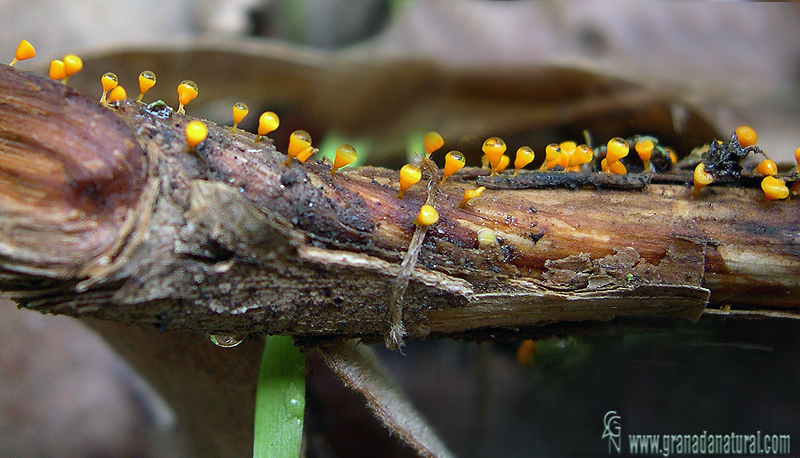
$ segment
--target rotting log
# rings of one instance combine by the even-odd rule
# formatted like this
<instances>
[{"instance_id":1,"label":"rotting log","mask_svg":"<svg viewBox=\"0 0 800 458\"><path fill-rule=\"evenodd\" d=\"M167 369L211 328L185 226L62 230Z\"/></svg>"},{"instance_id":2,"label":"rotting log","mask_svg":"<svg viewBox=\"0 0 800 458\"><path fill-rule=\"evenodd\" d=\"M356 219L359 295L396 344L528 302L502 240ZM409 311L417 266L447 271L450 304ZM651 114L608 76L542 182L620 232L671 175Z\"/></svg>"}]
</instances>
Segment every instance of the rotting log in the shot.
<instances>
[{"instance_id":1,"label":"rotting log","mask_svg":"<svg viewBox=\"0 0 800 458\"><path fill-rule=\"evenodd\" d=\"M270 140L208 123L209 137L190 154L183 133L188 119L163 105L122 101L108 109L57 82L3 66L0 77L0 289L22 306L42 311L172 329L234 334L267 333L306 337L378 339L387 329L387 302L413 232L413 219L427 196L421 185L397 199L396 171L365 167L330 175L328 163L284 164L285 156L274 149ZM695 200L683 185L653 183L638 191L599 189L489 190L464 209L457 208L465 188L475 188L475 169L452 176L436 195L441 220L429 229L404 300L404 321L409 337L457 334L567 322L606 321L618 317L698 319L708 303L790 311L800 309L800 207L793 201L765 205L759 189L711 187ZM479 248L476 233L485 227L495 232L499 246Z\"/></svg>"}]
</instances>

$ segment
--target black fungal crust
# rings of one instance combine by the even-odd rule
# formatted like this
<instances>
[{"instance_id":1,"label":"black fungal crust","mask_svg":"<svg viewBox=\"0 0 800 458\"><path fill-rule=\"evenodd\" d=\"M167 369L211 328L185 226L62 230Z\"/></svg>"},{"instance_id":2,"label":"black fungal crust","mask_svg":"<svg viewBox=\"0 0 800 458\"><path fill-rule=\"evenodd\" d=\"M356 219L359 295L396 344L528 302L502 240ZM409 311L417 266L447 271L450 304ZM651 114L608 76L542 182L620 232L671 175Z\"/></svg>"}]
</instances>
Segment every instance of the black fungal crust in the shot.
<instances>
[{"instance_id":1,"label":"black fungal crust","mask_svg":"<svg viewBox=\"0 0 800 458\"><path fill-rule=\"evenodd\" d=\"M763 154L761 150L756 146L744 147L739 143L736 132L732 132L730 139L726 142L721 142L716 140L712 141L703 159L706 172L711 174L717 178L728 177L737 180L741 177L742 167L741 163L750 153L759 154Z\"/></svg>"}]
</instances>

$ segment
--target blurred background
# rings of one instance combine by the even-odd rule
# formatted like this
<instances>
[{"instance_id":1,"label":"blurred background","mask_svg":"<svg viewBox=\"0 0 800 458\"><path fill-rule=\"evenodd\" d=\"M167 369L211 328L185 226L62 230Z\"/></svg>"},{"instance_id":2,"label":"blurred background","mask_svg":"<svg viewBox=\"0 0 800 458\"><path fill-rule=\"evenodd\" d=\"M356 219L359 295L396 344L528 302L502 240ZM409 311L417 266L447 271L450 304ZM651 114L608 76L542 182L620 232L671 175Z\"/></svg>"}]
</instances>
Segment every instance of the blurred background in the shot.
<instances>
[{"instance_id":1,"label":"blurred background","mask_svg":"<svg viewBox=\"0 0 800 458\"><path fill-rule=\"evenodd\" d=\"M9 62L20 38L36 45L37 57L17 67L45 73L49 60L72 52L84 57L85 70L71 78L69 84L91 97L100 97L100 75L112 70L133 96L139 72L152 69L159 81L144 101L162 99L176 106L175 86L184 78L196 81L201 94L186 110L192 115L231 125L230 105L240 100L250 105L251 115L239 126L254 132L258 112L272 109L281 115L281 128L271 135L280 150L292 130L306 128L326 155L344 141L357 145L362 162L396 168L422 149L421 136L430 129L442 132L448 149L462 149L471 165L479 164L479 145L487 136L502 136L512 150L527 143L539 154L549 142L583 138L585 129L596 143L635 133L654 134L684 157L694 147L730 133L738 124L749 123L759 133L759 145L775 160L791 161L800 140L800 7L794 3L729 2L543 1L391 0L206 0L198 1L0 0L0 52ZM723 323L705 320L698 325L675 324L675 331L558 339L541 341L530 365L522 366L514 359L518 342L492 341L479 344L450 341L410 342L404 355L378 350L393 374L459 457L607 455L607 443L601 440L603 414L614 409L622 416L623 433L792 433L792 450L800 449L798 333L792 322ZM77 321L16 310L11 303L0 305L0 456L185 456L185 443L167 406L97 335ZM348 424L340 415L359 408L359 400L337 405L341 391L322 389L334 382L319 371L309 384L309 456L406 456L409 452L389 443L359 452L346 447L363 439L368 429L341 429Z\"/></svg>"}]
</instances>

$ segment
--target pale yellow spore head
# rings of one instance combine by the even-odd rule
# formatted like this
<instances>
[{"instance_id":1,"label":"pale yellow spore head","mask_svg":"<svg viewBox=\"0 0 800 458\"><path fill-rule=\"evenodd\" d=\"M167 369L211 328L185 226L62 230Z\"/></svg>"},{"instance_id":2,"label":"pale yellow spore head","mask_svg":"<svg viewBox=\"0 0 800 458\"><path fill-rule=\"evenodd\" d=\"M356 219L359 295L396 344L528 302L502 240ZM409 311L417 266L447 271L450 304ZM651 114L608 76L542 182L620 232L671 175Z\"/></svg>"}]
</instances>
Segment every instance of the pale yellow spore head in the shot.
<instances>
[{"instance_id":1,"label":"pale yellow spore head","mask_svg":"<svg viewBox=\"0 0 800 458\"><path fill-rule=\"evenodd\" d=\"M490 250L495 249L501 247L495 231L487 228L484 228L477 231L477 239L479 249Z\"/></svg>"}]
</instances>

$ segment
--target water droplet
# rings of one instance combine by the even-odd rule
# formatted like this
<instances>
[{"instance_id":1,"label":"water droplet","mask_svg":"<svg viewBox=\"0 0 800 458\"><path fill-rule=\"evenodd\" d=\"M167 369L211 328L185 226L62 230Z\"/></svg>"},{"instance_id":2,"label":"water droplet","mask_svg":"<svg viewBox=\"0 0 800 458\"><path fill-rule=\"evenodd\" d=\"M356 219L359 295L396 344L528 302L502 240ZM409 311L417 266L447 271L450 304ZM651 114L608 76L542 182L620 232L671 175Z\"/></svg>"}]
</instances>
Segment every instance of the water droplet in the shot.
<instances>
[{"instance_id":1,"label":"water droplet","mask_svg":"<svg viewBox=\"0 0 800 458\"><path fill-rule=\"evenodd\" d=\"M224 294L226 294L230 292L232 288L230 283L226 282L222 283L220 283L219 288L220 292Z\"/></svg>"},{"instance_id":2,"label":"water droplet","mask_svg":"<svg viewBox=\"0 0 800 458\"><path fill-rule=\"evenodd\" d=\"M302 419L304 411L304 407L300 400L296 399L292 399L287 403L286 407L287 417L297 419Z\"/></svg>"},{"instance_id":3,"label":"water droplet","mask_svg":"<svg viewBox=\"0 0 800 458\"><path fill-rule=\"evenodd\" d=\"M302 394L296 387L292 386L287 388L284 394L284 406L287 418L292 419L302 420L304 413L304 403L302 400Z\"/></svg>"},{"instance_id":4,"label":"water droplet","mask_svg":"<svg viewBox=\"0 0 800 458\"><path fill-rule=\"evenodd\" d=\"M230 348L238 346L244 339L238 336L227 334L209 334L209 339L216 345L220 347L226 348Z\"/></svg>"}]
</instances>

